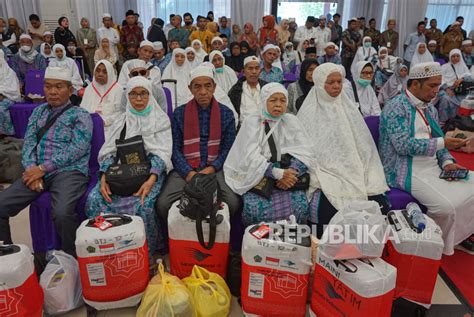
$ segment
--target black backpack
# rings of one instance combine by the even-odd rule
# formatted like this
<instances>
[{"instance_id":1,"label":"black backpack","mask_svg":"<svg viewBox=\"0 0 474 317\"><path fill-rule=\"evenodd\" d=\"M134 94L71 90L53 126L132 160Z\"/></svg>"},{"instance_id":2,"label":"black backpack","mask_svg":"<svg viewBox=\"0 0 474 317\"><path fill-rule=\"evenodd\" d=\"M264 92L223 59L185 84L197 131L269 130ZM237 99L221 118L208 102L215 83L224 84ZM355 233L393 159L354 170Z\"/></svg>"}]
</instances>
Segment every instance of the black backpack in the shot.
<instances>
[{"instance_id":1,"label":"black backpack","mask_svg":"<svg viewBox=\"0 0 474 317\"><path fill-rule=\"evenodd\" d=\"M217 215L217 211L219 210L222 200L222 194L215 174L202 174L198 173L192 178L190 182L185 185L178 207L182 215L196 221L196 230L199 242L202 247L208 250L212 249L215 242L217 225L223 221L222 215ZM208 245L205 244L203 235L202 222L207 221L210 226Z\"/></svg>"}]
</instances>

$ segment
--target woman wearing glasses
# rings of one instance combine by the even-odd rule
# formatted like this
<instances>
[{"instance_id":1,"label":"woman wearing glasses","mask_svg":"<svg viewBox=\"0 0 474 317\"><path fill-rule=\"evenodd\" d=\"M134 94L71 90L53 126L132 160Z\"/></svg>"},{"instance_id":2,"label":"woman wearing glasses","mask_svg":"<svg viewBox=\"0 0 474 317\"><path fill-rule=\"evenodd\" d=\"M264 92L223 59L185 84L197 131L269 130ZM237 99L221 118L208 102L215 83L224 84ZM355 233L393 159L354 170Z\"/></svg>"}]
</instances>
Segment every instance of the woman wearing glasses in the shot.
<instances>
[{"instance_id":1,"label":"woman wearing glasses","mask_svg":"<svg viewBox=\"0 0 474 317\"><path fill-rule=\"evenodd\" d=\"M371 116L379 116L381 112L380 105L373 87L372 83L374 76L374 66L369 62L361 61L356 64L355 72L353 74L353 78L355 85L354 94L357 94L360 110L364 117Z\"/></svg>"},{"instance_id":2,"label":"woman wearing glasses","mask_svg":"<svg viewBox=\"0 0 474 317\"><path fill-rule=\"evenodd\" d=\"M154 204L161 191L161 187L168 171L172 169L171 159L172 149L172 138L170 122L168 117L158 105L152 94L151 82L144 77L138 76L129 80L126 91L127 99L126 111L115 121L106 134L105 142L99 153L100 173L99 182L89 195L86 206L86 213L89 218L93 218L103 213L130 214L142 217L145 224L150 260L160 251L164 250L166 244L161 234L161 225L154 210ZM122 196L115 193L106 175L107 171L112 164L119 164L130 164L128 165L147 163L151 166L148 177L138 189L130 196ZM126 143L130 138L140 136L139 141L132 142L130 141L118 151L115 140L122 139ZM126 155L122 155L129 150L124 148L133 145L136 155L130 155L130 150ZM118 157L126 157L126 162L119 161Z\"/></svg>"}]
</instances>

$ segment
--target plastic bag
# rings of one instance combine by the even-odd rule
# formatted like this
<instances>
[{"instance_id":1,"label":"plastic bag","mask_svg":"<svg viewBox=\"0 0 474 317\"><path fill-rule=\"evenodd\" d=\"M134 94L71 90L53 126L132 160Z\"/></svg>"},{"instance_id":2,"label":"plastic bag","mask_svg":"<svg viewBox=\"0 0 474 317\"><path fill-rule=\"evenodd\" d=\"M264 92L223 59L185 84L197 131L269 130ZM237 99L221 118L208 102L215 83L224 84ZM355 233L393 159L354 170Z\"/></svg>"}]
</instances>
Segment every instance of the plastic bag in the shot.
<instances>
[{"instance_id":1,"label":"plastic bag","mask_svg":"<svg viewBox=\"0 0 474 317\"><path fill-rule=\"evenodd\" d=\"M195 317L196 313L191 293L190 292L179 278L164 271L163 263L159 263L159 273L153 277L146 289L140 305L136 315L138 317Z\"/></svg>"},{"instance_id":2,"label":"plastic bag","mask_svg":"<svg viewBox=\"0 0 474 317\"><path fill-rule=\"evenodd\" d=\"M83 305L82 290L78 265L77 260L72 256L62 251L53 251L53 256L46 266L45 270L40 277L40 284L44 291L44 311L50 315L61 314L75 309Z\"/></svg>"},{"instance_id":3,"label":"plastic bag","mask_svg":"<svg viewBox=\"0 0 474 317\"><path fill-rule=\"evenodd\" d=\"M190 276L183 279L183 281L192 294L198 317L219 317L228 316L230 310L231 300L231 296L230 291L223 278L218 274L210 272L203 268L195 265Z\"/></svg>"},{"instance_id":4,"label":"plastic bag","mask_svg":"<svg viewBox=\"0 0 474 317\"><path fill-rule=\"evenodd\" d=\"M384 248L386 228L385 216L381 212L378 203L371 201L357 201L349 204L336 213L330 221L329 226L325 229L320 247L326 255L333 259L353 259L360 258L381 257Z\"/></svg>"}]
</instances>

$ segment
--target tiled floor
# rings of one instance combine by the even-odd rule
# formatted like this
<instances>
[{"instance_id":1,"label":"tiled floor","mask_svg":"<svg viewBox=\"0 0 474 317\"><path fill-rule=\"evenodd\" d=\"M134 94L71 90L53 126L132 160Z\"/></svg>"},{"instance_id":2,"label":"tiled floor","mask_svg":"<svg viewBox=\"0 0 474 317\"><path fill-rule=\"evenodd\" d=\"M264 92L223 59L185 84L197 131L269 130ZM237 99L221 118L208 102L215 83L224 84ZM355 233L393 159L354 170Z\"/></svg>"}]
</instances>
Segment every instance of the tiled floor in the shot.
<instances>
[{"instance_id":1,"label":"tiled floor","mask_svg":"<svg viewBox=\"0 0 474 317\"><path fill-rule=\"evenodd\" d=\"M11 229L13 236L13 240L17 243L27 244L31 249L31 239L29 227L29 213L27 209L11 220ZM441 304L446 305L450 304L459 308L460 302L442 279L439 275L438 277L433 298L433 305ZM125 309L111 310L99 312L98 316L102 317L106 316L110 317L135 316L136 308L127 308ZM242 316L242 311L235 297L233 298L230 317ZM62 316L73 317L86 316L86 309L83 307ZM440 315L436 314L436 316L444 316ZM450 314L450 316L458 316ZM472 316L470 315L462 315L465 316Z\"/></svg>"}]
</instances>

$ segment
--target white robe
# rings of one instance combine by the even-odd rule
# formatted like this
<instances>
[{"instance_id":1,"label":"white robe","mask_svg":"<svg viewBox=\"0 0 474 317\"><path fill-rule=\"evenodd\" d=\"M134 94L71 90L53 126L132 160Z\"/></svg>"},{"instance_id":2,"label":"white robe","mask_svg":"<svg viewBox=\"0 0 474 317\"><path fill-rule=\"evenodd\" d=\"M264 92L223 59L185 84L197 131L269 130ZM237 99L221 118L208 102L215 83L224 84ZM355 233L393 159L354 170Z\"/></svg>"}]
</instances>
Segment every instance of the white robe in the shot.
<instances>
[{"instance_id":1,"label":"white robe","mask_svg":"<svg viewBox=\"0 0 474 317\"><path fill-rule=\"evenodd\" d=\"M115 29L111 27L111 28L100 27L97 32L97 42L100 43L103 38L107 38L109 40L110 46L113 51L118 58L119 54L117 46L120 42L120 37L119 33Z\"/></svg>"},{"instance_id":2,"label":"white robe","mask_svg":"<svg viewBox=\"0 0 474 317\"><path fill-rule=\"evenodd\" d=\"M193 98L193 96L188 88L190 79L191 66L187 59L185 49L178 48L173 51L171 61L165 69L162 78L165 79L172 79L177 80L176 87L171 83L165 83L163 86L170 89L174 106L176 102L178 106L185 104ZM183 65L179 66L176 64L175 57L178 54L183 54L185 58ZM177 96L174 95L176 90Z\"/></svg>"},{"instance_id":3,"label":"white robe","mask_svg":"<svg viewBox=\"0 0 474 317\"><path fill-rule=\"evenodd\" d=\"M78 67L76 63L73 59L66 56L66 51L63 45L59 44L55 44L51 50L55 53L58 48L63 51L63 57L60 61L57 57L51 58L48 66L53 67L61 67L70 69L72 71L72 75L71 82L75 90L79 90L83 88L83 81Z\"/></svg>"},{"instance_id":4,"label":"white robe","mask_svg":"<svg viewBox=\"0 0 474 317\"><path fill-rule=\"evenodd\" d=\"M381 114L381 110L379 102L374 90L372 86L370 85L366 87L362 87L357 81L360 77L362 71L365 66L371 62L361 61L357 65L353 76L356 87L359 100L359 105L362 113L364 117L369 116L378 116Z\"/></svg>"},{"instance_id":5,"label":"white robe","mask_svg":"<svg viewBox=\"0 0 474 317\"><path fill-rule=\"evenodd\" d=\"M19 81L15 73L10 67L4 58L4 54L3 50L0 50L0 94L11 101L16 102L20 101L21 99Z\"/></svg>"}]
</instances>

